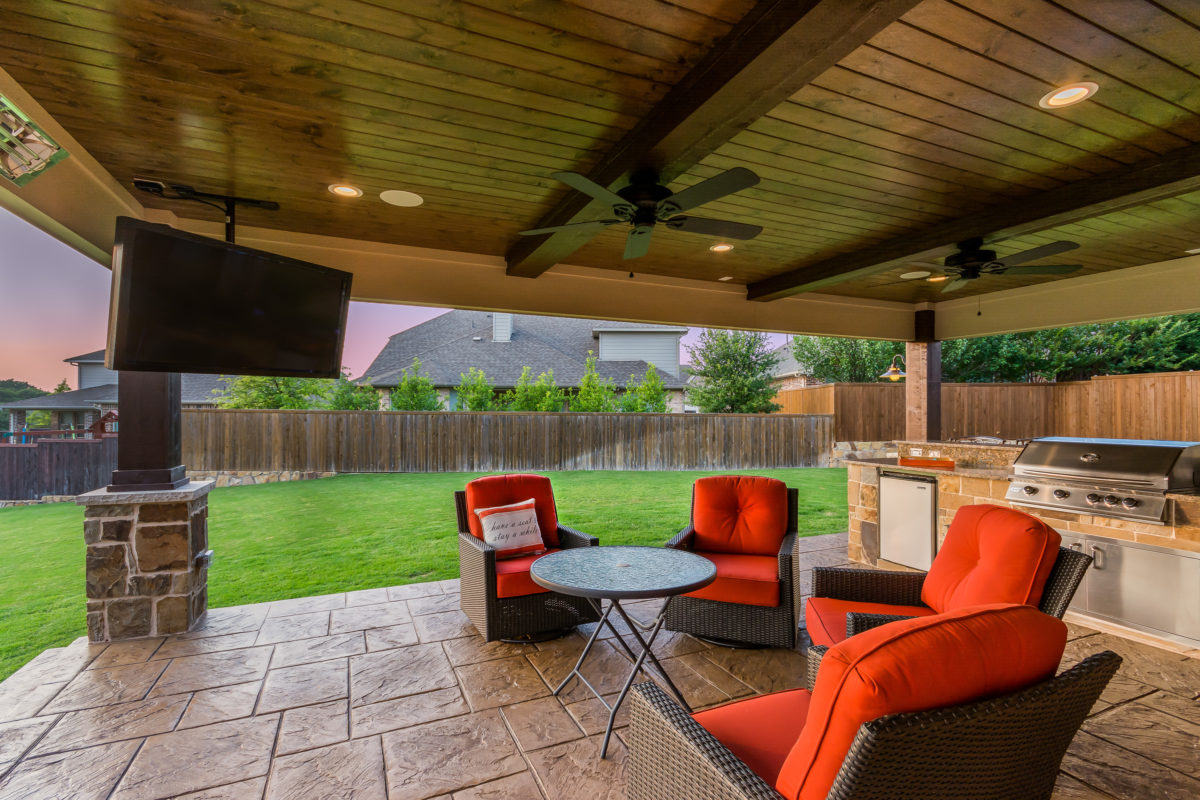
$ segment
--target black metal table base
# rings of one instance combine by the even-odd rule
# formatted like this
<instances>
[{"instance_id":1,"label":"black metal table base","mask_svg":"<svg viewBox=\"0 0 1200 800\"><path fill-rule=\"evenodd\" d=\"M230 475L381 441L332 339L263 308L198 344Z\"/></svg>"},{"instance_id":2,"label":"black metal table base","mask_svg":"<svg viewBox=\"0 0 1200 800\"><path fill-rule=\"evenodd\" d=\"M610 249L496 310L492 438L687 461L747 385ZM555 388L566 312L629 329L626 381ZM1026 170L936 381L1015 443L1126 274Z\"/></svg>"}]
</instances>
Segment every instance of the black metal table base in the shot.
<instances>
[{"instance_id":1,"label":"black metal table base","mask_svg":"<svg viewBox=\"0 0 1200 800\"><path fill-rule=\"evenodd\" d=\"M609 599L609 607L601 609L601 601L589 598L601 616L575 665L553 692L557 696L566 686L573 677L577 677L610 713L601 749L601 758L605 758L618 711L639 672L645 672L647 658L686 711L692 710L651 649L655 640L663 625L667 609L672 598L668 598L653 623L648 625L630 617L624 610L617 599ZM609 705L602 695L579 670L606 624L627 657L633 664L630 674L613 704ZM626 624L641 649L640 654L635 653L609 618L614 609ZM638 629L649 632L648 638L643 638Z\"/></svg>"}]
</instances>

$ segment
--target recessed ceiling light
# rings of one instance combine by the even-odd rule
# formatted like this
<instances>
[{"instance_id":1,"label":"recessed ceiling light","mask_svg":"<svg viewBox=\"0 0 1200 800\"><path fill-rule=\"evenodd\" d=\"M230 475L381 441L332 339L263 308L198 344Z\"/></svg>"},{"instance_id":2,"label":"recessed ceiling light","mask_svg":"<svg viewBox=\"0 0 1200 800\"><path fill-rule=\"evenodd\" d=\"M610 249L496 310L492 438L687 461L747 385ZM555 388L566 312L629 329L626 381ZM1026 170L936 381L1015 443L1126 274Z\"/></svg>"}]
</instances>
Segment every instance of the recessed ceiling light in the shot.
<instances>
[{"instance_id":1,"label":"recessed ceiling light","mask_svg":"<svg viewBox=\"0 0 1200 800\"><path fill-rule=\"evenodd\" d=\"M362 190L352 185L346 184L330 184L327 189L332 193L340 197L355 198L360 197L364 194Z\"/></svg>"},{"instance_id":2,"label":"recessed ceiling light","mask_svg":"<svg viewBox=\"0 0 1200 800\"><path fill-rule=\"evenodd\" d=\"M420 195L412 192L401 190L387 190L380 193L380 199L392 205L402 207L413 207L420 206L424 201Z\"/></svg>"},{"instance_id":3,"label":"recessed ceiling light","mask_svg":"<svg viewBox=\"0 0 1200 800\"><path fill-rule=\"evenodd\" d=\"M724 276L719 278L718 279L718 280L724 282L731 281L733 277L734 276Z\"/></svg>"},{"instance_id":4,"label":"recessed ceiling light","mask_svg":"<svg viewBox=\"0 0 1200 800\"><path fill-rule=\"evenodd\" d=\"M1078 82L1054 89L1039 100L1039 106L1043 108L1052 109L1060 108L1076 104L1094 95L1098 90L1098 84L1091 82Z\"/></svg>"},{"instance_id":5,"label":"recessed ceiling light","mask_svg":"<svg viewBox=\"0 0 1200 800\"><path fill-rule=\"evenodd\" d=\"M948 280L949 276L947 275L936 275L925 278L927 282L942 282Z\"/></svg>"},{"instance_id":6,"label":"recessed ceiling light","mask_svg":"<svg viewBox=\"0 0 1200 800\"><path fill-rule=\"evenodd\" d=\"M899 278L903 280L913 280L925 278L931 275L931 272L927 270L920 270L916 271L912 271L900 274Z\"/></svg>"},{"instance_id":7,"label":"recessed ceiling light","mask_svg":"<svg viewBox=\"0 0 1200 800\"><path fill-rule=\"evenodd\" d=\"M718 243L710 246L709 250L713 252L722 253L730 251L735 248L732 244L724 243Z\"/></svg>"},{"instance_id":8,"label":"recessed ceiling light","mask_svg":"<svg viewBox=\"0 0 1200 800\"><path fill-rule=\"evenodd\" d=\"M1186 254L1200 254L1200 248L1193 248L1195 249L1190 249L1185 251Z\"/></svg>"}]
</instances>

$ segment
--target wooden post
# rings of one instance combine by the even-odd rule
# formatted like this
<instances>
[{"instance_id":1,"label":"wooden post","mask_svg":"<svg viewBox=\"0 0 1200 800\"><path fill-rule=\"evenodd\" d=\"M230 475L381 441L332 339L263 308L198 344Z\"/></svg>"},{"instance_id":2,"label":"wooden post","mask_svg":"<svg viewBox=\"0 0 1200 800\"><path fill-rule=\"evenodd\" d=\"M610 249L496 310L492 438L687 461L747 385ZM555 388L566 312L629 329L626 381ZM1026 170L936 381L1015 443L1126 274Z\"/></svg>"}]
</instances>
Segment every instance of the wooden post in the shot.
<instances>
[{"instance_id":1,"label":"wooden post","mask_svg":"<svg viewBox=\"0 0 1200 800\"><path fill-rule=\"evenodd\" d=\"M120 371L118 378L118 414L121 426L118 442L117 468L112 474L112 484L106 488L111 492L176 490L187 483L181 452L181 379L178 373Z\"/></svg>"},{"instance_id":2,"label":"wooden post","mask_svg":"<svg viewBox=\"0 0 1200 800\"><path fill-rule=\"evenodd\" d=\"M930 310L918 310L915 316L914 340L906 344L906 395L905 438L909 441L938 441L941 437L941 342L934 339L934 312Z\"/></svg>"}]
</instances>

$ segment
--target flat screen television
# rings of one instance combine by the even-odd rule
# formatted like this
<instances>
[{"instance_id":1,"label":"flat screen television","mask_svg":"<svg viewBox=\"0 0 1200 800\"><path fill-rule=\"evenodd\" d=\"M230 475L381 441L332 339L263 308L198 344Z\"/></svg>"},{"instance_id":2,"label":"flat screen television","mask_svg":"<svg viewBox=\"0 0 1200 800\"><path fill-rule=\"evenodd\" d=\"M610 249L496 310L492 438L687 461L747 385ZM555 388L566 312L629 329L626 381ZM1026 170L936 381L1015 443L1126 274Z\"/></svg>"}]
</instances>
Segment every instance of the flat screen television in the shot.
<instances>
[{"instance_id":1,"label":"flat screen television","mask_svg":"<svg viewBox=\"0 0 1200 800\"><path fill-rule=\"evenodd\" d=\"M339 374L352 277L350 273L125 217L117 217L106 367L116 370L336 378Z\"/></svg>"}]
</instances>

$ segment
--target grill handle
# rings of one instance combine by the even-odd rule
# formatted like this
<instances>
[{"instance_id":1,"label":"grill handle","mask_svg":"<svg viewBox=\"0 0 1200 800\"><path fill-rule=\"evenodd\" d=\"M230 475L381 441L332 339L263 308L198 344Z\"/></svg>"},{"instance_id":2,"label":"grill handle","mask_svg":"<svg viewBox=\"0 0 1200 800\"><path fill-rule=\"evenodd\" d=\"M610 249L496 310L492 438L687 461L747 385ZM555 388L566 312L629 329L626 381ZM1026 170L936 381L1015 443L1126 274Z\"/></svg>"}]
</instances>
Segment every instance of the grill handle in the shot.
<instances>
[{"instance_id":1,"label":"grill handle","mask_svg":"<svg viewBox=\"0 0 1200 800\"><path fill-rule=\"evenodd\" d=\"M1101 570L1105 568L1106 561L1105 558L1105 551L1099 547L1094 545L1090 548L1093 559L1093 567L1097 570Z\"/></svg>"}]
</instances>

